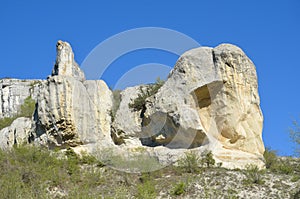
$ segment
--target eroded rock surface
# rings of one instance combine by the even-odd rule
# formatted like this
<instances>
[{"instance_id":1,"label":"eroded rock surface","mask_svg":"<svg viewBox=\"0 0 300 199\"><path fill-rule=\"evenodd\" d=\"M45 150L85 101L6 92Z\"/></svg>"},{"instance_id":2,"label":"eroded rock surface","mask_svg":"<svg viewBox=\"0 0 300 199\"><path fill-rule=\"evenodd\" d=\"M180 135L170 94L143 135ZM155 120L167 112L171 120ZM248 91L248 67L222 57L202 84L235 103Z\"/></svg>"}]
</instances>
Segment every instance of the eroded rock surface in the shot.
<instances>
[{"instance_id":1,"label":"eroded rock surface","mask_svg":"<svg viewBox=\"0 0 300 199\"><path fill-rule=\"evenodd\" d=\"M36 108L33 119L20 118L13 122L11 126L0 130L0 148L8 148L15 144L25 143L34 140L36 144L44 145L50 148L58 147L63 148L72 146L78 151L86 151L96 156L103 155L102 151L108 150L110 155L114 152L122 157L132 158L143 153L156 160L163 165L174 163L188 151L193 151L200 156L204 151L211 150L217 162L222 162L224 167L231 168L242 168L249 164L254 164L262 168L264 167L263 157L264 147L262 140L262 129L263 117L260 108L260 103L255 66L240 48L229 44L223 44L215 48L203 47L191 50L185 53L180 57L163 86L140 104L139 109L132 108L131 104L140 96L148 92L152 85L145 85L128 88L121 92L117 107L113 107L116 100L105 82L101 80L85 80L84 75L74 59L74 55L70 45L66 42L58 41L56 62L51 76L44 81L28 80L0 80L0 87L0 118L13 116L18 110L23 101L30 95L36 102Z\"/></svg>"},{"instance_id":2,"label":"eroded rock surface","mask_svg":"<svg viewBox=\"0 0 300 199\"><path fill-rule=\"evenodd\" d=\"M0 130L0 149L6 149L10 148L15 145L17 145L28 144L30 140L32 129L32 121L30 118L20 117L22 118L17 118L10 126Z\"/></svg>"},{"instance_id":3,"label":"eroded rock surface","mask_svg":"<svg viewBox=\"0 0 300 199\"><path fill-rule=\"evenodd\" d=\"M42 85L37 98L37 107L35 115L36 127L36 137L43 143L54 147L75 146L91 144L109 145L113 143L110 136L111 128L111 121L110 112L112 105L112 94L104 81L100 80L92 80L84 81L84 76L74 60L74 56L70 45L66 42L59 41L57 45L57 57L52 76L48 78L46 82Z\"/></svg>"},{"instance_id":4,"label":"eroded rock surface","mask_svg":"<svg viewBox=\"0 0 300 199\"><path fill-rule=\"evenodd\" d=\"M64 42L60 40L59 40L56 45L56 49L57 53L55 65L52 72L52 76L58 75L63 76L67 76L75 78L81 81L85 81L85 76L84 74L79 67L74 58L74 54L70 44L68 42Z\"/></svg>"},{"instance_id":5,"label":"eroded rock surface","mask_svg":"<svg viewBox=\"0 0 300 199\"><path fill-rule=\"evenodd\" d=\"M24 103L24 101L27 97L31 97L31 98L36 100L39 89L39 85L45 80L29 80L9 79L1 79L0 82L0 119L6 117L12 117L16 115L20 110L20 106Z\"/></svg>"},{"instance_id":6,"label":"eroded rock surface","mask_svg":"<svg viewBox=\"0 0 300 199\"><path fill-rule=\"evenodd\" d=\"M148 103L144 118L149 120L147 126L143 127L143 131L152 136L149 145L161 145L171 148L204 148L212 151L217 159L222 162L227 167L244 166L252 163L264 167L263 158L264 146L262 140L262 127L263 117L260 108L260 104L255 66L239 47L228 44L224 44L214 48L202 47L188 51L181 56L170 74L168 79L156 95L152 97Z\"/></svg>"}]
</instances>

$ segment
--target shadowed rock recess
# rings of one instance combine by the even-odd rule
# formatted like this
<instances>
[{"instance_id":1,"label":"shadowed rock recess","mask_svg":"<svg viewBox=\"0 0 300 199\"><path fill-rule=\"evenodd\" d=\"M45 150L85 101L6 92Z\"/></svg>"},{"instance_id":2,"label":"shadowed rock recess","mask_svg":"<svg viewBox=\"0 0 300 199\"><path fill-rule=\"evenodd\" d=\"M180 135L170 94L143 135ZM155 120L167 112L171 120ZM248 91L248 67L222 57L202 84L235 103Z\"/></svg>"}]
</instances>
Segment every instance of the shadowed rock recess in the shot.
<instances>
[{"instance_id":1,"label":"shadowed rock recess","mask_svg":"<svg viewBox=\"0 0 300 199\"><path fill-rule=\"evenodd\" d=\"M16 118L12 123L0 130L0 148L6 149L19 144L30 143L47 147L51 149L72 147L76 151L85 151L99 158L105 151L109 150L130 158L136 151L145 152L163 165L174 163L186 152L191 151L200 154L207 151L212 151L215 159L227 168L243 168L248 164L254 164L260 168L264 168L262 132L263 117L260 107L257 79L255 66L240 48L230 44L221 44L215 48L201 47L187 51L180 57L165 82L156 92L146 96L140 109L133 108L132 104L137 103L139 98L144 97L154 85L144 85L127 88L115 96L103 80L85 80L85 76L74 59L74 55L71 46L66 42L58 41L56 62L51 76L44 80L28 80L6 79L0 80L0 119ZM20 108L29 96L36 104L31 118L18 117Z\"/></svg>"}]
</instances>

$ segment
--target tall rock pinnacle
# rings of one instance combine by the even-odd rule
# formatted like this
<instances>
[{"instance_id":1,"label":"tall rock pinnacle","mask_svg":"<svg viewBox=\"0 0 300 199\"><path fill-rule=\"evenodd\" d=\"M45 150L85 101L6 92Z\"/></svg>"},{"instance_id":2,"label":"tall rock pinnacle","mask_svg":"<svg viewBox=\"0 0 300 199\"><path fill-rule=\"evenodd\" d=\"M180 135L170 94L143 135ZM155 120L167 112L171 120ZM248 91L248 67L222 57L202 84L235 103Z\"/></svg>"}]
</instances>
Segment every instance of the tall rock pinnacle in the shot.
<instances>
[{"instance_id":1,"label":"tall rock pinnacle","mask_svg":"<svg viewBox=\"0 0 300 199\"><path fill-rule=\"evenodd\" d=\"M73 52L70 44L66 42L59 40L56 45L56 49L57 53L56 60L52 73L52 76L71 76L81 81L85 81L85 76L83 72L80 69L78 65L74 59L74 54Z\"/></svg>"}]
</instances>

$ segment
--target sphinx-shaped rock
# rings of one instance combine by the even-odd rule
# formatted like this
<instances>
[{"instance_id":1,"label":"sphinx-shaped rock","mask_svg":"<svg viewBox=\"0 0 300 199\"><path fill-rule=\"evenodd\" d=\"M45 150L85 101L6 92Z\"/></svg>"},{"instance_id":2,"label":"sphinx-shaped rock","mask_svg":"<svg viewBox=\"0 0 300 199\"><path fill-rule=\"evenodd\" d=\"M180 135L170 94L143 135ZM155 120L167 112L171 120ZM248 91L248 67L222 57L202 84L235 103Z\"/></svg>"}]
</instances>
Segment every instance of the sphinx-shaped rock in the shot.
<instances>
[{"instance_id":1,"label":"sphinx-shaped rock","mask_svg":"<svg viewBox=\"0 0 300 199\"><path fill-rule=\"evenodd\" d=\"M260 167L264 166L263 158L264 148L262 137L262 129L263 117L260 108L260 103L255 66L239 47L228 44L223 44L215 48L202 47L188 51L180 57L165 83L155 95L148 98L145 108L141 111L143 114L140 133L136 133L144 146L162 146L167 150L196 149L201 151L208 150L212 151L217 161L222 162L224 166L229 168L244 167L248 164L254 164ZM129 117L128 119L135 123L136 117ZM163 152L161 147L158 148L156 153L159 157L159 151ZM138 125L135 129L139 129Z\"/></svg>"},{"instance_id":2,"label":"sphinx-shaped rock","mask_svg":"<svg viewBox=\"0 0 300 199\"><path fill-rule=\"evenodd\" d=\"M59 40L56 45L56 49L57 53L56 60L54 68L52 72L52 76L57 76L55 75L63 76L67 76L72 77L80 81L84 81L85 80L85 76L74 59L74 54L73 52L70 44L66 42Z\"/></svg>"}]
</instances>

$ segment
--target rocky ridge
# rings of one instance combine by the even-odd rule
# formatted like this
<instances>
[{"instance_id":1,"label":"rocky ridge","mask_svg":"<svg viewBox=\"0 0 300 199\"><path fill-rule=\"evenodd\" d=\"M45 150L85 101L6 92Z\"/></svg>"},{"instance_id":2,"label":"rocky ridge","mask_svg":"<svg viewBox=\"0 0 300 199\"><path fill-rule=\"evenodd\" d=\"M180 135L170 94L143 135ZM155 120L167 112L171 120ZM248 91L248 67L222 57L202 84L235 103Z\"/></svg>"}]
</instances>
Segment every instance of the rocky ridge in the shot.
<instances>
[{"instance_id":1,"label":"rocky ridge","mask_svg":"<svg viewBox=\"0 0 300 199\"><path fill-rule=\"evenodd\" d=\"M75 61L71 46L66 42L58 41L56 62L51 76L44 80L26 80L4 79L0 80L0 118L11 117L18 113L20 107L26 98L30 97L37 103L32 118L18 118L9 126L0 130L0 148L8 148L15 144L28 143L45 146L49 148L65 148L72 147L76 151L86 151L104 161L110 159L111 166L121 169L120 162L112 163L112 154L121 154L128 161L137 156L145 156L156 161L157 165L147 169L153 170L166 165L173 164L187 152L192 151L200 155L208 151L212 151L214 158L226 168L243 168L249 164L254 164L260 168L264 168L262 132L263 116L261 110L255 66L240 48L230 44L223 44L214 48L202 47L188 51L180 57L165 83L152 95L147 97L141 104L141 109L133 109L130 105L148 92L152 85L145 85L128 88L121 92L120 104L114 114L113 93L103 80L85 80L84 74ZM136 171L135 167L130 171ZM110 154L109 158L105 153Z\"/></svg>"}]
</instances>

